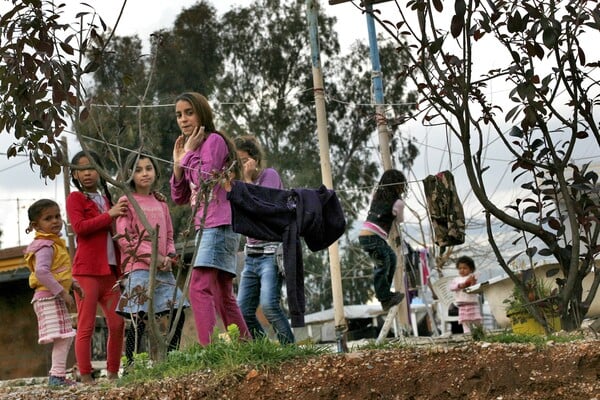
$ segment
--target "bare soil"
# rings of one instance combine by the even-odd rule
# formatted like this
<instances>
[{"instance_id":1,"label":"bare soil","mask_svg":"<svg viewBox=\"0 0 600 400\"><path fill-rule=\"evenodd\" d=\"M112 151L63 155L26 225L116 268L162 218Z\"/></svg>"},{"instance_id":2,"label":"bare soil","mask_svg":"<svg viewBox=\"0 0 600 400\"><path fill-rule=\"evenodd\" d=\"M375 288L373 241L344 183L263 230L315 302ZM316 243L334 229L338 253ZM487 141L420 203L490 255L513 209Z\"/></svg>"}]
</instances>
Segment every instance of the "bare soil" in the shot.
<instances>
[{"instance_id":1,"label":"bare soil","mask_svg":"<svg viewBox=\"0 0 600 400\"><path fill-rule=\"evenodd\" d=\"M141 399L187 399L276 400L382 399L439 400L466 399L521 400L525 399L600 400L600 340L592 337L567 344L549 343L539 349L530 344L494 344L468 341L457 344L439 342L424 346L407 346L395 349L358 351L320 356L312 359L290 361L273 370L259 372L249 367L240 375L217 378L209 372L200 372L183 378L169 379L122 387L105 381L92 386L80 386L62 390L50 389L42 385L32 386L0 386L0 398L16 400L45 399L114 400Z\"/></svg>"}]
</instances>

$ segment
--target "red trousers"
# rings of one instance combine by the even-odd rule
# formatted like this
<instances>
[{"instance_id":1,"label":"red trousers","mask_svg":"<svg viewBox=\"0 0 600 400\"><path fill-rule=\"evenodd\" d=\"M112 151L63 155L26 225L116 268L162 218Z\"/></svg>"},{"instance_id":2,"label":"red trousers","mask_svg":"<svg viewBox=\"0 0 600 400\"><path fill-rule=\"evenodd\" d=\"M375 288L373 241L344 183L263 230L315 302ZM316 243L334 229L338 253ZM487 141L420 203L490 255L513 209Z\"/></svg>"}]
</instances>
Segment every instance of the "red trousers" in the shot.
<instances>
[{"instance_id":1,"label":"red trousers","mask_svg":"<svg viewBox=\"0 0 600 400\"><path fill-rule=\"evenodd\" d=\"M78 316L75 344L75 354L80 374L84 375L92 372L91 358L92 350L92 337L95 329L97 306L101 307L105 317L108 329L107 352L107 371L113 373L118 373L119 369L124 337L124 319L115 312L121 294L118 288L113 290L116 280L112 274L105 276L75 276L84 293L83 299L75 292Z\"/></svg>"}]
</instances>

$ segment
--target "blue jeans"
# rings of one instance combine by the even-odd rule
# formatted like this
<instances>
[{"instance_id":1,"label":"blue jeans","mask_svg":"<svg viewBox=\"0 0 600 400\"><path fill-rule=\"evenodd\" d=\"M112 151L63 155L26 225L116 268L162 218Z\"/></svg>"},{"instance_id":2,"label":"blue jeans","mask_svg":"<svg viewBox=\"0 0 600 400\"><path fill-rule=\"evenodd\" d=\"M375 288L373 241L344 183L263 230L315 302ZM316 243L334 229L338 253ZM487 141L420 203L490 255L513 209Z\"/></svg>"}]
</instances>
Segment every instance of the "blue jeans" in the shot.
<instances>
[{"instance_id":1,"label":"blue jeans","mask_svg":"<svg viewBox=\"0 0 600 400\"><path fill-rule=\"evenodd\" d=\"M390 289L393 282L393 277L395 272L397 260L396 254L386 241L377 235L367 235L365 236L359 236L359 243L361 247L375 263L374 270L374 286L376 298L381 302L389 299L392 295Z\"/></svg>"},{"instance_id":2,"label":"blue jeans","mask_svg":"<svg viewBox=\"0 0 600 400\"><path fill-rule=\"evenodd\" d=\"M237 302L249 329L254 338L267 335L256 317L256 309L260 305L265 316L274 329L281 344L287 344L294 343L295 339L288 320L281 307L281 295L282 279L277 267L274 254L256 256L246 256L239 286Z\"/></svg>"}]
</instances>

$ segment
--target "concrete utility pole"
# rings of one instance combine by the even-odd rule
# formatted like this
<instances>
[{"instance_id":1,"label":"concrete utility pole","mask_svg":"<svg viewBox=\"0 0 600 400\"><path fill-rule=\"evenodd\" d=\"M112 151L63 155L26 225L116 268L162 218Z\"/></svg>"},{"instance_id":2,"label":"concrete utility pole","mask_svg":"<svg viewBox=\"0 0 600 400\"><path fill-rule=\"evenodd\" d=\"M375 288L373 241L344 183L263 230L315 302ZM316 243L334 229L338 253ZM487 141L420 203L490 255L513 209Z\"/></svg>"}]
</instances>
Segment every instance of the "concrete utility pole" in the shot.
<instances>
[{"instance_id":1,"label":"concrete utility pole","mask_svg":"<svg viewBox=\"0 0 600 400\"><path fill-rule=\"evenodd\" d=\"M318 0L307 0L307 13L310 35L312 67L315 103L316 107L317 127L319 143L322 180L325 186L329 189L333 189L333 185L329 152L329 146L327 128L327 121L324 96L324 85L320 59L320 51L318 37ZM347 352L346 339L347 326L344 313L343 296L338 243L337 241L328 248L329 254L335 329L338 348L338 352Z\"/></svg>"}]
</instances>

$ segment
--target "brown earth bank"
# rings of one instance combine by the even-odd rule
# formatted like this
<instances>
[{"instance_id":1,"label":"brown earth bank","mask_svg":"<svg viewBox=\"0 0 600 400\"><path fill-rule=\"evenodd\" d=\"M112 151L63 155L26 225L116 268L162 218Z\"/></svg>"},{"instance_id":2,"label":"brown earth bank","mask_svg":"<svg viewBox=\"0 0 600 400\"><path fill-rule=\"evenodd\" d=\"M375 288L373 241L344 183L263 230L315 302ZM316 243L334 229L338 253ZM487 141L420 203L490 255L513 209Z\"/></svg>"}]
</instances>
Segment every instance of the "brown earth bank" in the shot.
<instances>
[{"instance_id":1,"label":"brown earth bank","mask_svg":"<svg viewBox=\"0 0 600 400\"><path fill-rule=\"evenodd\" d=\"M468 341L457 345L435 344L423 347L401 347L392 349L355 351L350 353L324 355L310 359L291 361L271 370L259 371L248 368L243 374L217 379L208 372L200 372L181 378L172 378L129 386L121 387L101 381L94 386L79 386L63 390L49 389L43 385L29 386L5 386L0 389L0 398L14 400L51 399L116 400L159 399L163 400L184 399L278 400L283 399L319 400L332 399L384 399L437 400L468 399L521 400L525 399L600 400L600 340L588 339L565 344L551 343L539 348L530 344L498 344Z\"/></svg>"}]
</instances>

